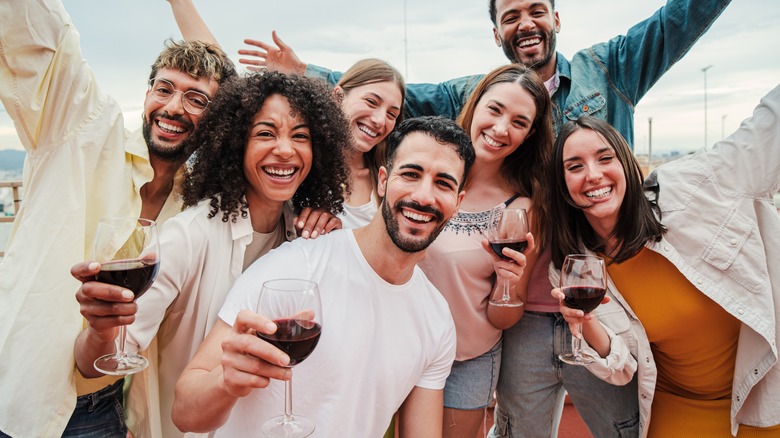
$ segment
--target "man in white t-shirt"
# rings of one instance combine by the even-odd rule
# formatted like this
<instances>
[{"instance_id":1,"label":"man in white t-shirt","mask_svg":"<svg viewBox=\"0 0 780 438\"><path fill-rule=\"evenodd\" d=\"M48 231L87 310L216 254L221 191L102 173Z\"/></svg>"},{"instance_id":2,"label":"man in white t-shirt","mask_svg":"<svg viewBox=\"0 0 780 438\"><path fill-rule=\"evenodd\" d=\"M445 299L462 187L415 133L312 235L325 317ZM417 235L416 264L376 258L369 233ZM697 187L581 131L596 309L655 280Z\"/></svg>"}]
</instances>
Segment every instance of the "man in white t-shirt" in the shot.
<instances>
[{"instance_id":1,"label":"man in white t-shirt","mask_svg":"<svg viewBox=\"0 0 780 438\"><path fill-rule=\"evenodd\" d=\"M461 202L465 178L475 155L467 134L451 121L436 116L405 120L388 138L387 165L379 170L378 192L383 198L380 211L369 225L355 230L340 230L315 240L297 240L283 245L255 262L236 282L219 314L220 318L177 383L172 419L181 430L202 432L218 429L216 436L260 436L262 422L284 412L284 382L292 376L288 355L257 337L256 332L273 333L277 327L266 317L254 313L263 281L279 278L296 278L317 281L322 299L322 334L316 349L306 360L295 366L294 413L312 419L316 427L314 436L339 437L382 437L396 410L400 413L399 430L403 436L441 436L443 406L442 391L455 354L455 328L446 302L416 265Z\"/></svg>"}]
</instances>

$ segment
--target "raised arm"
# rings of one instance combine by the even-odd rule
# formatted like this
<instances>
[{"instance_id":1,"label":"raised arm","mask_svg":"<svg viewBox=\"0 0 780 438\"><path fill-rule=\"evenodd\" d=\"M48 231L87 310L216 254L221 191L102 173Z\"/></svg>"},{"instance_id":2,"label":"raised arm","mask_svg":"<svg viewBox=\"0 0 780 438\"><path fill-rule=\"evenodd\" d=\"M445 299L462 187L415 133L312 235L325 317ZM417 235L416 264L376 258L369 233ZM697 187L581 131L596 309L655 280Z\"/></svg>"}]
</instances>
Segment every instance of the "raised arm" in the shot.
<instances>
[{"instance_id":1,"label":"raised arm","mask_svg":"<svg viewBox=\"0 0 780 438\"><path fill-rule=\"evenodd\" d=\"M201 41L219 46L215 37L211 32L195 6L191 0L168 0L170 4L176 22L184 40L189 41Z\"/></svg>"},{"instance_id":2,"label":"raised arm","mask_svg":"<svg viewBox=\"0 0 780 438\"><path fill-rule=\"evenodd\" d=\"M610 64L610 79L632 103L637 103L660 78L667 71L689 51L694 44L709 28L732 0L668 0L666 4L648 18L630 28L625 35L616 37L606 43L594 47L595 54Z\"/></svg>"},{"instance_id":3,"label":"raised arm","mask_svg":"<svg viewBox=\"0 0 780 438\"><path fill-rule=\"evenodd\" d=\"M723 187L728 187L762 197L771 198L780 188L780 85L776 85L774 89L764 96L754 110L751 117L743 121L737 131L715 145L706 152L708 160L716 178Z\"/></svg>"},{"instance_id":4,"label":"raised arm","mask_svg":"<svg viewBox=\"0 0 780 438\"><path fill-rule=\"evenodd\" d=\"M18 1L0 1L0 99L9 115L13 120L20 140L28 151L36 150L41 144L50 147L58 146L73 134L105 98L96 87L92 71L83 60L78 34L69 16L59 1Z\"/></svg>"}]
</instances>

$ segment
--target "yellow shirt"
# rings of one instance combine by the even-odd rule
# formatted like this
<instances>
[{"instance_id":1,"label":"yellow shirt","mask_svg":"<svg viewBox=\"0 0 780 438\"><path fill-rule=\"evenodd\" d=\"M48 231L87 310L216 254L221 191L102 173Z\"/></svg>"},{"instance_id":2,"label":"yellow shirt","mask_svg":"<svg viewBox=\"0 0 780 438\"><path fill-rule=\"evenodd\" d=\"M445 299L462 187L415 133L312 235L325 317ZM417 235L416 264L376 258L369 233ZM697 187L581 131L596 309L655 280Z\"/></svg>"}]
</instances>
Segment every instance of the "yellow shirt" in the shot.
<instances>
[{"instance_id":1,"label":"yellow shirt","mask_svg":"<svg viewBox=\"0 0 780 438\"><path fill-rule=\"evenodd\" d=\"M667 259L645 247L635 257L621 264L609 264L608 271L611 279L633 310L645 328L658 371L658 376L649 427L648 437L684 436L689 437L730 437L730 413L732 385L740 326L740 322L713 301L696 289ZM767 436L780 436L780 428L758 429L741 426L738 437Z\"/></svg>"},{"instance_id":2,"label":"yellow shirt","mask_svg":"<svg viewBox=\"0 0 780 438\"><path fill-rule=\"evenodd\" d=\"M140 188L153 177L144 140L139 133L131 135L125 130L119 105L99 88L91 70L82 58L78 34L60 2L49 0L40 2L0 1L0 97L27 152L23 177L24 199L17 215L4 258L0 262L0 358L0 430L12 436L60 436L74 408L76 400L73 344L83 324L74 295L80 284L70 276L70 266L91 257L92 240L97 221L104 216L138 216L141 207ZM171 195L158 219L170 217L181 209L179 202Z\"/></svg>"}]
</instances>

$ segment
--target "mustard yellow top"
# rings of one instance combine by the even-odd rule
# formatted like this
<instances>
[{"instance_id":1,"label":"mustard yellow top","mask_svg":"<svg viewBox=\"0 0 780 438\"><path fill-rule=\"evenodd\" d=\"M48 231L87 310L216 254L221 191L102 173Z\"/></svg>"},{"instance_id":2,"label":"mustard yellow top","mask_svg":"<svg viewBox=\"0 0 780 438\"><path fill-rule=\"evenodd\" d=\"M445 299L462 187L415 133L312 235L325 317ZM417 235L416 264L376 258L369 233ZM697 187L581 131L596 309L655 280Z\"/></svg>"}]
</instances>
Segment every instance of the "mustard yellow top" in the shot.
<instances>
[{"instance_id":1,"label":"mustard yellow top","mask_svg":"<svg viewBox=\"0 0 780 438\"><path fill-rule=\"evenodd\" d=\"M730 437L730 417L731 391L740 326L740 322L692 285L667 259L645 247L640 253L622 264L608 264L608 273L615 285L642 323L647 334L658 371L658 376L647 437ZM760 429L741 426L737 436L741 438L760 436L780 436L780 427Z\"/></svg>"}]
</instances>

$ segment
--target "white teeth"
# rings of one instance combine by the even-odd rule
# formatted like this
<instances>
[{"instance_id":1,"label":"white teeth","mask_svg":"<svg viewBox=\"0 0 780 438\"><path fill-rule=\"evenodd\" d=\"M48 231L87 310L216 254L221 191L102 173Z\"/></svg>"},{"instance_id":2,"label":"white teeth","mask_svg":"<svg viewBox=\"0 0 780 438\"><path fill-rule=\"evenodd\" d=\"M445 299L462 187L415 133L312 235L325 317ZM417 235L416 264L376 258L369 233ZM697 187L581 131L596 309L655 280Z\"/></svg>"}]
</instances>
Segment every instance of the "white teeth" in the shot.
<instances>
[{"instance_id":1,"label":"white teeth","mask_svg":"<svg viewBox=\"0 0 780 438\"><path fill-rule=\"evenodd\" d=\"M611 187L604 187L604 188L587 192L585 192L585 195L590 198L600 198L605 196L611 193L612 189Z\"/></svg>"},{"instance_id":2,"label":"white teeth","mask_svg":"<svg viewBox=\"0 0 780 438\"><path fill-rule=\"evenodd\" d=\"M283 168L285 169L270 167L263 167L264 171L269 174L274 176L283 177L288 177L294 174L296 170L295 168Z\"/></svg>"},{"instance_id":3,"label":"white teeth","mask_svg":"<svg viewBox=\"0 0 780 438\"><path fill-rule=\"evenodd\" d=\"M482 136L486 143L491 146L497 148L503 146L504 144L496 141L487 135L483 133Z\"/></svg>"},{"instance_id":4,"label":"white teeth","mask_svg":"<svg viewBox=\"0 0 780 438\"><path fill-rule=\"evenodd\" d=\"M168 124L162 121L158 121L158 126L163 129L167 131L173 131L171 132L182 133L186 130L180 127Z\"/></svg>"},{"instance_id":5,"label":"white teeth","mask_svg":"<svg viewBox=\"0 0 780 438\"><path fill-rule=\"evenodd\" d=\"M537 37L538 38L534 38L528 39L523 41L518 44L518 47L526 47L528 46L537 44L541 42L541 39Z\"/></svg>"},{"instance_id":6,"label":"white teeth","mask_svg":"<svg viewBox=\"0 0 780 438\"><path fill-rule=\"evenodd\" d=\"M370 136L370 137L375 138L379 135L377 132L371 130L363 125L359 125L358 128L361 131L365 133Z\"/></svg>"},{"instance_id":7,"label":"white teeth","mask_svg":"<svg viewBox=\"0 0 780 438\"><path fill-rule=\"evenodd\" d=\"M412 212L406 211L404 210L402 213L404 216L410 219L421 222L430 222L433 218L432 216L424 215Z\"/></svg>"}]
</instances>

